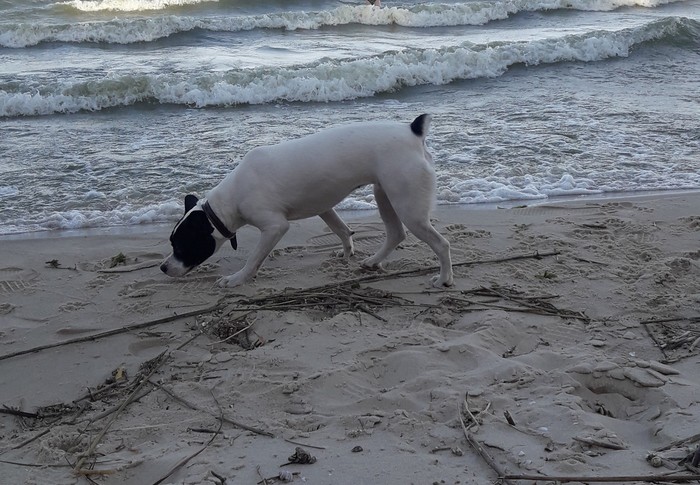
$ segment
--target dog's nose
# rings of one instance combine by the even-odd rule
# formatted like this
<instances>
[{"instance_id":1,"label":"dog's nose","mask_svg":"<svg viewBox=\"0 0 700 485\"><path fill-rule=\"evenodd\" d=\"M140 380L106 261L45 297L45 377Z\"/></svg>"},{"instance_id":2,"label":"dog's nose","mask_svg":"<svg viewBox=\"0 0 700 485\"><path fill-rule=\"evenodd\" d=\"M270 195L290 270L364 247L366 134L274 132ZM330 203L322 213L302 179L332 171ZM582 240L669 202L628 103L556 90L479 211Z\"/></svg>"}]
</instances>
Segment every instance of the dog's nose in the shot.
<instances>
[{"instance_id":1,"label":"dog's nose","mask_svg":"<svg viewBox=\"0 0 700 485\"><path fill-rule=\"evenodd\" d=\"M167 274L168 267L167 262L163 262L160 266L160 270L165 273Z\"/></svg>"}]
</instances>

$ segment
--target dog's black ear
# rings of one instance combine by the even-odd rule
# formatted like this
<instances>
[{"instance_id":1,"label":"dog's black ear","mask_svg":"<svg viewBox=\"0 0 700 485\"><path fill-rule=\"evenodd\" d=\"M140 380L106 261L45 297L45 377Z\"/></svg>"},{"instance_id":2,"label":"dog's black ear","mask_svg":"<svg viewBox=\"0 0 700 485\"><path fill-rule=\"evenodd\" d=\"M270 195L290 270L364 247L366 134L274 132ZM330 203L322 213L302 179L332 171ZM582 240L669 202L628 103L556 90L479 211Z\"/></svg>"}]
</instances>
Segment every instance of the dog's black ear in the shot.
<instances>
[{"instance_id":1,"label":"dog's black ear","mask_svg":"<svg viewBox=\"0 0 700 485\"><path fill-rule=\"evenodd\" d=\"M235 233L234 235L230 240L231 245L234 250L237 250L237 241Z\"/></svg>"},{"instance_id":2,"label":"dog's black ear","mask_svg":"<svg viewBox=\"0 0 700 485\"><path fill-rule=\"evenodd\" d=\"M198 202L198 198L191 194L189 194L185 196L185 213L189 212L196 204Z\"/></svg>"}]
</instances>

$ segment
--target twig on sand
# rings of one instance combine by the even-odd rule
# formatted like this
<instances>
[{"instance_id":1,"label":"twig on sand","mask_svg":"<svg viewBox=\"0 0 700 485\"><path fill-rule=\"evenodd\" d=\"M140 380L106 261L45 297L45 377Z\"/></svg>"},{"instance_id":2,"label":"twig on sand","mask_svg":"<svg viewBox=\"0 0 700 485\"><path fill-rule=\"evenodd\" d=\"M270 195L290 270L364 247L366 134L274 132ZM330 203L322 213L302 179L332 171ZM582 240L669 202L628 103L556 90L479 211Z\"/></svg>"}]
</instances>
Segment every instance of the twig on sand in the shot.
<instances>
[{"instance_id":1,"label":"twig on sand","mask_svg":"<svg viewBox=\"0 0 700 485\"><path fill-rule=\"evenodd\" d=\"M482 458L497 474L504 485L513 485L511 481L506 477L504 472L502 469L488 453L473 435L469 432L462 416L462 406L460 402L458 412L459 418L465 437L469 443Z\"/></svg>"},{"instance_id":2,"label":"twig on sand","mask_svg":"<svg viewBox=\"0 0 700 485\"><path fill-rule=\"evenodd\" d=\"M578 436L572 436L572 440L592 446L596 446L609 449L616 450L623 450L628 448L623 445L612 443L607 442L599 440L593 438Z\"/></svg>"},{"instance_id":3,"label":"twig on sand","mask_svg":"<svg viewBox=\"0 0 700 485\"><path fill-rule=\"evenodd\" d=\"M220 414L219 418L219 425L218 429L212 436L208 442L203 445L198 451L183 459L178 462L175 466L171 468L169 472L160 479L153 483L153 485L158 485L163 482L179 469L192 459L202 453L217 437L220 433L223 426L223 411L212 391L212 395L219 409Z\"/></svg>"},{"instance_id":4,"label":"twig on sand","mask_svg":"<svg viewBox=\"0 0 700 485\"><path fill-rule=\"evenodd\" d=\"M24 441L16 446L12 447L12 449L20 449L34 441L49 433L52 430L49 428Z\"/></svg>"},{"instance_id":5,"label":"twig on sand","mask_svg":"<svg viewBox=\"0 0 700 485\"><path fill-rule=\"evenodd\" d=\"M8 407L6 405L2 408L0 408L0 414L6 414L24 418L31 418L35 419L39 417L37 413L32 413L19 410Z\"/></svg>"},{"instance_id":6,"label":"twig on sand","mask_svg":"<svg viewBox=\"0 0 700 485\"><path fill-rule=\"evenodd\" d=\"M200 407L173 393L172 391L157 383L151 381L151 384L167 394L176 401L188 407L193 410L205 412L211 414L207 410ZM274 437L273 433L246 425L223 415L217 418L242 429L258 434L270 437Z\"/></svg>"},{"instance_id":7,"label":"twig on sand","mask_svg":"<svg viewBox=\"0 0 700 485\"><path fill-rule=\"evenodd\" d=\"M599 476L570 476L572 477L562 476L530 475L502 475L500 479L507 480L536 481L541 482L550 481L560 483L576 482L591 483L612 483L635 482L655 483L658 482L668 482L679 483L700 480L700 475L695 474L691 475L670 475L661 474L661 475Z\"/></svg>"},{"instance_id":8,"label":"twig on sand","mask_svg":"<svg viewBox=\"0 0 700 485\"><path fill-rule=\"evenodd\" d=\"M137 387L126 398L109 421L92 441L87 451L83 454L74 467L75 474L83 474L86 472L81 468L85 462L94 452L97 446L108 430L122 411L133 401L135 397L148 382L150 378L165 362L169 356L165 350L154 359L155 363L147 375L145 375Z\"/></svg>"},{"instance_id":9,"label":"twig on sand","mask_svg":"<svg viewBox=\"0 0 700 485\"><path fill-rule=\"evenodd\" d=\"M300 446L317 449L321 450L325 450L326 448L322 446L317 446L304 443L302 443L289 439L285 438L284 441L295 445Z\"/></svg>"},{"instance_id":10,"label":"twig on sand","mask_svg":"<svg viewBox=\"0 0 700 485\"><path fill-rule=\"evenodd\" d=\"M119 267L112 267L98 270L97 273L119 273L130 272L149 268L154 267L160 264L160 261L147 261L136 264L127 266Z\"/></svg>"},{"instance_id":11,"label":"twig on sand","mask_svg":"<svg viewBox=\"0 0 700 485\"><path fill-rule=\"evenodd\" d=\"M674 441L664 446L658 448L653 451L657 452L666 451L676 447L684 445L695 442L700 440L700 433L694 435Z\"/></svg>"},{"instance_id":12,"label":"twig on sand","mask_svg":"<svg viewBox=\"0 0 700 485\"><path fill-rule=\"evenodd\" d=\"M212 312L222 307L222 303L220 301L211 306L201 309L183 313L135 324L128 325L114 329L99 333L36 347L3 355L0 355L0 361L19 356L71 344L91 341L131 331L171 322L180 319L195 316L206 313Z\"/></svg>"},{"instance_id":13,"label":"twig on sand","mask_svg":"<svg viewBox=\"0 0 700 485\"><path fill-rule=\"evenodd\" d=\"M378 274L374 274L362 277L340 281L303 289L289 291L284 294L292 296L298 293L308 293L322 290L348 286L363 283L385 280L407 276L417 276L433 272L441 268L438 266L432 266L430 267ZM453 267L471 266L482 264L490 264L523 259L541 259L545 257L560 255L561 251L555 250L542 252L536 251L533 253L519 254L507 257L480 260L476 260L453 263ZM268 301L269 296L247 300L247 303L252 304ZM279 296L278 294L270 296Z\"/></svg>"}]
</instances>

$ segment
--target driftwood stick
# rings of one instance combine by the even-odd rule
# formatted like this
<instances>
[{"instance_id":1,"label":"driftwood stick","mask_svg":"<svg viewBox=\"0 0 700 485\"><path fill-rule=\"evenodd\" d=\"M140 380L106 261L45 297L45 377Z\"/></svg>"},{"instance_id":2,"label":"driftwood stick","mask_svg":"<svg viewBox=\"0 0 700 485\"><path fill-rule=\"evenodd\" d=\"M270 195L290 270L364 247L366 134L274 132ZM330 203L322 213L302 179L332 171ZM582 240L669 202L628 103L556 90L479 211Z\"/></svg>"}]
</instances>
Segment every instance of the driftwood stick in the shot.
<instances>
[{"instance_id":1,"label":"driftwood stick","mask_svg":"<svg viewBox=\"0 0 700 485\"><path fill-rule=\"evenodd\" d=\"M321 450L325 450L326 448L327 447L312 445L298 442L290 439L284 438L284 441L300 446L317 449Z\"/></svg>"},{"instance_id":2,"label":"driftwood stick","mask_svg":"<svg viewBox=\"0 0 700 485\"><path fill-rule=\"evenodd\" d=\"M594 438L582 437L578 436L574 436L571 438L575 441L586 444L592 446L596 446L609 449L616 450L623 450L628 448L626 446L612 443L605 442Z\"/></svg>"},{"instance_id":3,"label":"driftwood stick","mask_svg":"<svg viewBox=\"0 0 700 485\"><path fill-rule=\"evenodd\" d=\"M120 409L121 405L115 405L102 412L95 416L89 419L89 424L94 423L114 413ZM148 394L153 391L153 388L150 388L141 393L137 396L136 396L130 401L138 401L144 397Z\"/></svg>"},{"instance_id":4,"label":"driftwood stick","mask_svg":"<svg viewBox=\"0 0 700 485\"><path fill-rule=\"evenodd\" d=\"M461 403L458 407L458 415L465 437L469 443L482 458L497 474L504 485L513 485L511 481L506 476L502 469L468 430L462 416Z\"/></svg>"},{"instance_id":5,"label":"driftwood stick","mask_svg":"<svg viewBox=\"0 0 700 485\"><path fill-rule=\"evenodd\" d=\"M612 483L635 482L644 482L648 483L661 482L667 482L680 483L700 480L700 475L696 474L691 474L687 475L642 475L636 476L632 475L628 476L578 476L578 477L534 475L502 475L500 478L504 480L513 480L536 481L540 482L551 481L562 483L574 482L593 483Z\"/></svg>"},{"instance_id":6,"label":"driftwood stick","mask_svg":"<svg viewBox=\"0 0 700 485\"><path fill-rule=\"evenodd\" d=\"M93 454L97 446L106 433L109 428L126 406L133 401L134 398L149 381L150 377L158 370L167 359L166 350L157 357L157 362L146 376L144 376L141 382L127 398L123 402L109 421L93 440L87 451L83 454L74 467L74 472L78 474L82 473L81 467L92 453Z\"/></svg>"},{"instance_id":7,"label":"driftwood stick","mask_svg":"<svg viewBox=\"0 0 700 485\"><path fill-rule=\"evenodd\" d=\"M671 449L680 446L695 442L700 440L700 433L694 435L674 441L664 446L658 448L654 450L658 452L670 450Z\"/></svg>"},{"instance_id":8,"label":"driftwood stick","mask_svg":"<svg viewBox=\"0 0 700 485\"><path fill-rule=\"evenodd\" d=\"M206 410L198 406L175 394L165 387L152 381L151 384L164 392L174 400L194 410L205 412L211 414ZM216 416L217 418L242 429L258 434L270 437L274 437L273 433L249 426L222 415L221 417Z\"/></svg>"},{"instance_id":9,"label":"driftwood stick","mask_svg":"<svg viewBox=\"0 0 700 485\"><path fill-rule=\"evenodd\" d=\"M7 406L2 407L4 408L0 408L0 414L6 414L26 418L31 418L35 419L39 417L37 413L32 413L19 410L11 408Z\"/></svg>"},{"instance_id":10,"label":"driftwood stick","mask_svg":"<svg viewBox=\"0 0 700 485\"><path fill-rule=\"evenodd\" d=\"M127 325L122 327L95 334L36 347L3 355L0 356L0 361L22 355L28 354L71 344L91 341L135 330L149 327L171 322L179 319L186 318L212 312L219 309L223 306L221 302L217 302L216 304L202 309L187 312L140 323Z\"/></svg>"},{"instance_id":11,"label":"driftwood stick","mask_svg":"<svg viewBox=\"0 0 700 485\"><path fill-rule=\"evenodd\" d=\"M130 272L153 267L160 265L162 263L159 261L146 261L136 264L127 266L108 268L97 270L98 273L121 273ZM61 269L73 269L71 268L58 268Z\"/></svg>"},{"instance_id":12,"label":"driftwood stick","mask_svg":"<svg viewBox=\"0 0 700 485\"><path fill-rule=\"evenodd\" d=\"M169 472L160 479L156 481L153 485L158 485L162 483L174 473L181 467L200 454L215 440L221 431L224 422L223 417L223 412L212 392L212 396L217 404L219 408L220 413L218 430L214 433L208 442L204 444L202 448L197 451L189 456L184 458L178 462L175 466L171 468Z\"/></svg>"},{"instance_id":13,"label":"driftwood stick","mask_svg":"<svg viewBox=\"0 0 700 485\"><path fill-rule=\"evenodd\" d=\"M656 319L646 320L639 322L643 325L654 324L674 322L679 321L700 322L700 315L695 317L680 317L670 318Z\"/></svg>"},{"instance_id":14,"label":"driftwood stick","mask_svg":"<svg viewBox=\"0 0 700 485\"><path fill-rule=\"evenodd\" d=\"M28 439L17 445L12 447L12 449L19 449L25 446L38 439L47 434L51 431L51 429L47 429L43 431Z\"/></svg>"},{"instance_id":15,"label":"driftwood stick","mask_svg":"<svg viewBox=\"0 0 700 485\"><path fill-rule=\"evenodd\" d=\"M380 274L375 274L366 276L317 286L303 289L295 290L284 293L284 295L291 296L304 293L320 291L340 287L407 276L415 276L432 272L440 268L438 266ZM554 250L552 251L540 252L521 254L508 257L490 259L466 261L457 263L453 263L453 267L469 266L483 264L489 264L524 259L540 259L546 257L559 255L562 251ZM274 295L245 300L245 304L252 304L268 302L272 298L282 296L278 294Z\"/></svg>"}]
</instances>

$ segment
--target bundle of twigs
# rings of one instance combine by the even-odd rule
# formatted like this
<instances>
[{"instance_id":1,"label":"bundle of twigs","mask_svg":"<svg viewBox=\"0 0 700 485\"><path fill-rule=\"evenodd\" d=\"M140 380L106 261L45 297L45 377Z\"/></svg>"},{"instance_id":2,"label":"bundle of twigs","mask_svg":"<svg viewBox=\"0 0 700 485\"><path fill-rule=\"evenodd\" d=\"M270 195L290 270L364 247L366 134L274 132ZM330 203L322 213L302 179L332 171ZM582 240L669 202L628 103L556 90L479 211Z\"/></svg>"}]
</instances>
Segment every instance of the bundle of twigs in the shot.
<instances>
[{"instance_id":1,"label":"bundle of twigs","mask_svg":"<svg viewBox=\"0 0 700 485\"><path fill-rule=\"evenodd\" d=\"M396 296L390 292L374 288L364 287L356 284L338 285L279 293L266 297L241 301L237 306L236 310L283 310L314 309L336 313L357 310L365 311L366 308L381 308L397 306L414 306L413 302Z\"/></svg>"},{"instance_id":2,"label":"bundle of twigs","mask_svg":"<svg viewBox=\"0 0 700 485\"><path fill-rule=\"evenodd\" d=\"M454 310L462 312L475 311L482 311L486 308L500 309L505 311L530 313L540 315L555 316L566 319L574 319L589 323L591 319L582 312L559 308L547 301L557 297L553 295L537 296L529 296L517 290L509 288L496 286L492 287L481 287L471 290L465 290L459 293L463 295L471 295L477 297L472 299L451 295L443 297L441 301L444 305Z\"/></svg>"}]
</instances>

